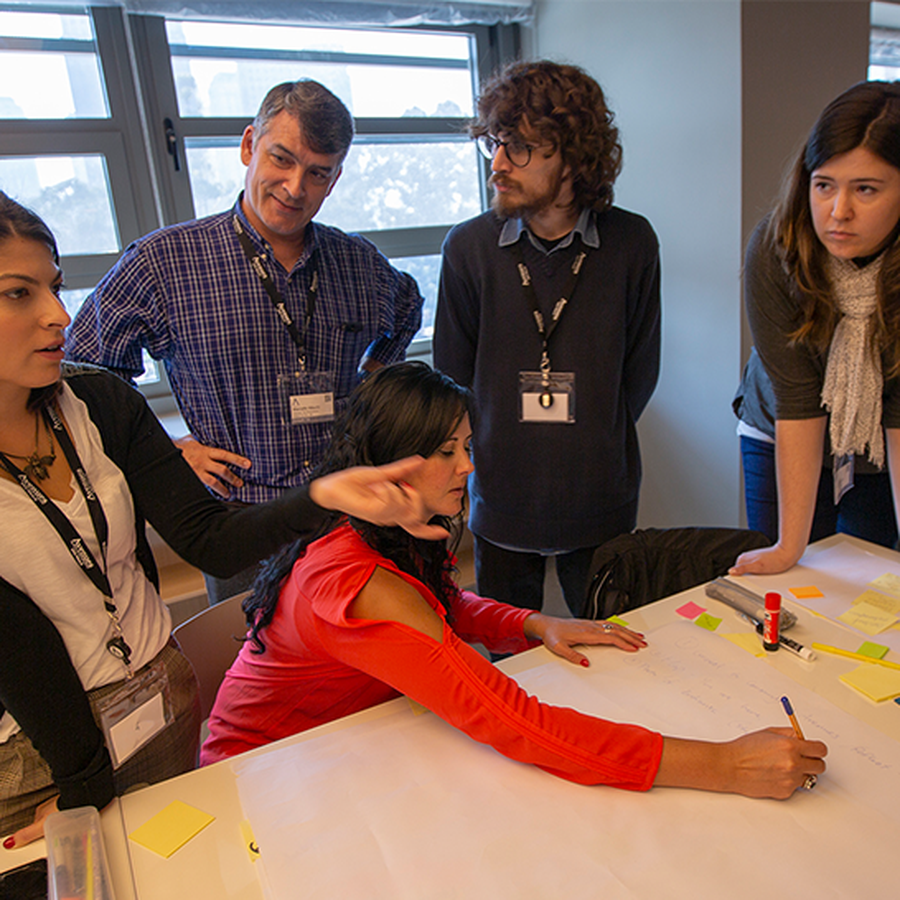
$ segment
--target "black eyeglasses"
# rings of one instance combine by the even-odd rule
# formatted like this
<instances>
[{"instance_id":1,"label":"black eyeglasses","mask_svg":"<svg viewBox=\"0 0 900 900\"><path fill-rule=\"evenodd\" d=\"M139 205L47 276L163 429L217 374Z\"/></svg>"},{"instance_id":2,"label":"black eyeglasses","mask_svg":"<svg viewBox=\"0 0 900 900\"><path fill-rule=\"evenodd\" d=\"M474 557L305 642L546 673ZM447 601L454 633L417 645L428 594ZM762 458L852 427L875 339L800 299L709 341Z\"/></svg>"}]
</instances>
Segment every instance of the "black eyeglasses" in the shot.
<instances>
[{"instance_id":1,"label":"black eyeglasses","mask_svg":"<svg viewBox=\"0 0 900 900\"><path fill-rule=\"evenodd\" d=\"M514 137L507 141L502 141L491 135L482 135L477 138L477 144L480 151L487 159L492 160L501 146L505 151L509 161L514 167L523 168L529 164L534 146L525 143L518 138Z\"/></svg>"}]
</instances>

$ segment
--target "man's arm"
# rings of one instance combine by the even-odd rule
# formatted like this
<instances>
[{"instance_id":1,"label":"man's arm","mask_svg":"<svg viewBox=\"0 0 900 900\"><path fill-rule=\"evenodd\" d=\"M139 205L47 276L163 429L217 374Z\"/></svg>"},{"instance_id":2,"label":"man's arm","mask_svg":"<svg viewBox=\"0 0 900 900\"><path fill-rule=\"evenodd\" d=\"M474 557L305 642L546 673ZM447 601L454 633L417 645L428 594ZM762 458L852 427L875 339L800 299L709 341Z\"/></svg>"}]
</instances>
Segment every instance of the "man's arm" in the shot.
<instances>
[{"instance_id":1,"label":"man's arm","mask_svg":"<svg viewBox=\"0 0 900 900\"><path fill-rule=\"evenodd\" d=\"M628 345L623 382L629 409L635 421L641 416L655 389L659 376L661 337L660 271L658 247L655 236L651 232L654 247L650 261L646 263L636 286L634 299L629 298Z\"/></svg>"},{"instance_id":2,"label":"man's arm","mask_svg":"<svg viewBox=\"0 0 900 900\"><path fill-rule=\"evenodd\" d=\"M392 312L391 317L393 324L390 334L382 334L368 347L359 365L360 372L369 373L378 367L402 360L405 356L406 349L421 327L422 319L422 309L424 301L414 278L408 274L395 269L384 259L382 265L386 271L380 272L380 280L386 282L379 287L379 292Z\"/></svg>"},{"instance_id":3,"label":"man's arm","mask_svg":"<svg viewBox=\"0 0 900 900\"><path fill-rule=\"evenodd\" d=\"M470 387L473 382L479 324L478 301L474 291L454 265L452 248L445 242L440 276L433 346L435 367L466 387Z\"/></svg>"},{"instance_id":4,"label":"man's arm","mask_svg":"<svg viewBox=\"0 0 900 900\"><path fill-rule=\"evenodd\" d=\"M137 244L132 244L117 263L103 278L79 310L66 335L65 347L67 360L86 362L109 368L130 381L144 372L142 352L146 346L155 358L163 358L169 351L169 337L162 309L159 288Z\"/></svg>"}]
</instances>

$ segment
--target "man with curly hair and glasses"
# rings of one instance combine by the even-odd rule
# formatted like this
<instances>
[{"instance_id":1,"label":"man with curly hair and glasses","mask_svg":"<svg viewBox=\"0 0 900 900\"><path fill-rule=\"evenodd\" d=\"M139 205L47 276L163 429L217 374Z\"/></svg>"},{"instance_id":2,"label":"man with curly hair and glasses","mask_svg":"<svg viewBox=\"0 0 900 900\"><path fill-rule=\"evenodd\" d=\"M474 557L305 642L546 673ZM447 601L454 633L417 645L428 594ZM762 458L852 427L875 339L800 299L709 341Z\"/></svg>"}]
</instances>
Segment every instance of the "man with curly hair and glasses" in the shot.
<instances>
[{"instance_id":1,"label":"man with curly hair and glasses","mask_svg":"<svg viewBox=\"0 0 900 900\"><path fill-rule=\"evenodd\" d=\"M435 366L474 391L475 407L473 448L477 465L469 484L478 593L526 608L542 608L545 559L552 555L568 607L578 616L584 596L593 552L598 545L635 527L641 471L635 423L649 400L658 379L660 344L660 279L658 241L646 218L613 206L613 186L621 168L622 150L613 115L597 82L578 67L542 61L513 63L485 84L470 132L491 164L492 210L453 228L445 240L434 341Z\"/></svg>"}]
</instances>

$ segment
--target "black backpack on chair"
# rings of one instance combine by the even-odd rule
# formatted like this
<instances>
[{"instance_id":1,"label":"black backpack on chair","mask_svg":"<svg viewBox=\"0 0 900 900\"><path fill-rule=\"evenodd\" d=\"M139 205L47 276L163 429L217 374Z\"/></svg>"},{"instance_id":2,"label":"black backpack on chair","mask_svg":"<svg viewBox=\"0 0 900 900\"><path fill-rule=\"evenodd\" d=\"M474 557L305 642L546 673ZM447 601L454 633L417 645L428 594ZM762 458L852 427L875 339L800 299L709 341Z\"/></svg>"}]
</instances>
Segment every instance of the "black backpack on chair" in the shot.
<instances>
[{"instance_id":1,"label":"black backpack on chair","mask_svg":"<svg viewBox=\"0 0 900 900\"><path fill-rule=\"evenodd\" d=\"M593 574L582 611L582 618L604 619L706 582L725 574L740 554L748 550L771 546L771 539L759 532L740 529L704 527L686 527L667 529L644 529L621 535L600 546L594 553L591 570Z\"/></svg>"}]
</instances>

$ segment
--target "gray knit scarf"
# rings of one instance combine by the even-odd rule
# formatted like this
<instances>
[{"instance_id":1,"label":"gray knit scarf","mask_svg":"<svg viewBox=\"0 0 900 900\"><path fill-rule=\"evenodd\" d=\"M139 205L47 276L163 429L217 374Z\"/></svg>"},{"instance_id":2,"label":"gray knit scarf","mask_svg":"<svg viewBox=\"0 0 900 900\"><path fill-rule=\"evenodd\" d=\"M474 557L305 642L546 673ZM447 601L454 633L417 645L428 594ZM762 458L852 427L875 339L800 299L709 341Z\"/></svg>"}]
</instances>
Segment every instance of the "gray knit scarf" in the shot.
<instances>
[{"instance_id":1,"label":"gray knit scarf","mask_svg":"<svg viewBox=\"0 0 900 900\"><path fill-rule=\"evenodd\" d=\"M822 403L830 414L830 440L835 457L868 452L869 459L880 468L884 463L884 442L881 422L883 382L881 356L874 344L875 314L877 303L876 283L884 258L883 254L861 270L851 262L828 256L828 273L837 304L842 314L831 341L822 393Z\"/></svg>"}]
</instances>

